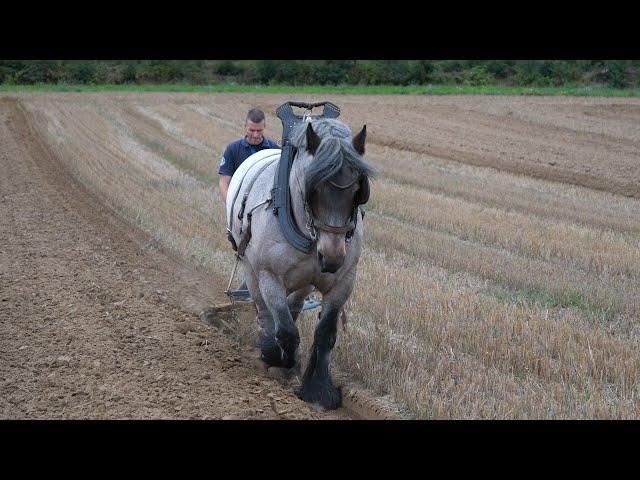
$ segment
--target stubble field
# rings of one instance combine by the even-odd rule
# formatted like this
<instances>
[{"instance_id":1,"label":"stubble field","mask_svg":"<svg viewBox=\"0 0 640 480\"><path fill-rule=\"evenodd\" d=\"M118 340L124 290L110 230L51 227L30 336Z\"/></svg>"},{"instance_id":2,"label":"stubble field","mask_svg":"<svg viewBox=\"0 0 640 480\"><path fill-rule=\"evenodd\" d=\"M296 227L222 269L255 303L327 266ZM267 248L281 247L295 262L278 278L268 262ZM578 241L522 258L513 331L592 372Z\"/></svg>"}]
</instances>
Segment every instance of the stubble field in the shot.
<instances>
[{"instance_id":1,"label":"stubble field","mask_svg":"<svg viewBox=\"0 0 640 480\"><path fill-rule=\"evenodd\" d=\"M380 179L374 182L365 220L365 242L354 293L347 306L348 329L340 333L333 355L342 372L402 406L408 418L639 418L640 238L640 99L464 96L336 96L332 98L300 97L295 100L330 100L342 108L341 118L355 132L367 124L367 159L381 171ZM267 136L280 141L281 127L273 112L290 96L271 94L18 93L1 95L21 108L41 142L66 169L107 205L169 249L216 275L218 292L226 287L219 281L230 273L234 255L224 235L225 217L217 186L217 163L227 143L242 136L245 111L257 105L267 113ZM306 314L300 322L305 352L315 324L315 314ZM251 337L254 325L244 325L242 334Z\"/></svg>"}]
</instances>

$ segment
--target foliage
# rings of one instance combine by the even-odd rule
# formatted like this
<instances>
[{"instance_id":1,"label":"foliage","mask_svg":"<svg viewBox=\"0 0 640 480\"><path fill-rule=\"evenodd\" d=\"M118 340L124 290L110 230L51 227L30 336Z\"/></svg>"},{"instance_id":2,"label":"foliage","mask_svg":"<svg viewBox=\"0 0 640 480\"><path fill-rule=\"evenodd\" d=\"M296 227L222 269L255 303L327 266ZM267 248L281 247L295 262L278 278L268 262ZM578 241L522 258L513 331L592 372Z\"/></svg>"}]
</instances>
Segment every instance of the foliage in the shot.
<instances>
[{"instance_id":1,"label":"foliage","mask_svg":"<svg viewBox=\"0 0 640 480\"><path fill-rule=\"evenodd\" d=\"M0 60L0 83L24 85L45 84L179 84L210 85L230 82L247 85L289 85L293 86L316 85L338 86L345 85L393 86L430 85L544 87L588 87L635 88L639 86L640 61L613 60L358 60L263 60L247 61L225 60L124 60L95 61L37 60Z\"/></svg>"},{"instance_id":2,"label":"foliage","mask_svg":"<svg viewBox=\"0 0 640 480\"><path fill-rule=\"evenodd\" d=\"M95 64L88 62L79 62L75 67L73 73L74 80L78 83L85 84L94 83L96 75L96 68Z\"/></svg>"},{"instance_id":3,"label":"foliage","mask_svg":"<svg viewBox=\"0 0 640 480\"><path fill-rule=\"evenodd\" d=\"M627 70L628 72L627 62L623 61L610 61L605 67L605 72L606 78L610 87L617 88L624 88L628 85Z\"/></svg>"},{"instance_id":4,"label":"foliage","mask_svg":"<svg viewBox=\"0 0 640 480\"><path fill-rule=\"evenodd\" d=\"M230 60L223 60L214 67L214 71L220 75L229 76L237 75L242 73L243 69Z\"/></svg>"},{"instance_id":5,"label":"foliage","mask_svg":"<svg viewBox=\"0 0 640 480\"><path fill-rule=\"evenodd\" d=\"M136 81L136 77L137 71L136 67L134 63L127 63L124 67L122 73L122 77L124 82L127 83L132 83Z\"/></svg>"},{"instance_id":6,"label":"foliage","mask_svg":"<svg viewBox=\"0 0 640 480\"><path fill-rule=\"evenodd\" d=\"M483 86L491 84L494 79L493 75L489 72L485 70L484 66L475 66L470 70L468 78L466 83L470 85L477 86Z\"/></svg>"}]
</instances>

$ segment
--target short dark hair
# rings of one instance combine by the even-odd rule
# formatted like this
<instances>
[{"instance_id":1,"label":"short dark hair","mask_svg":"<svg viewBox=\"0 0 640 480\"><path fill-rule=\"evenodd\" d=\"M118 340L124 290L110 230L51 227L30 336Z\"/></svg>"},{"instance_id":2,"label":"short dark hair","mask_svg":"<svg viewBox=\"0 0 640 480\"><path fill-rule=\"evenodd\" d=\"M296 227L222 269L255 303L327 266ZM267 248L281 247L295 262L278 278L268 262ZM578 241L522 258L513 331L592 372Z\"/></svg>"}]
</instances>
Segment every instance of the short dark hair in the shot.
<instances>
[{"instance_id":1,"label":"short dark hair","mask_svg":"<svg viewBox=\"0 0 640 480\"><path fill-rule=\"evenodd\" d=\"M263 111L261 109L257 108L253 108L248 111L247 115L246 120L249 120L254 123L259 123L265 120L265 116Z\"/></svg>"}]
</instances>

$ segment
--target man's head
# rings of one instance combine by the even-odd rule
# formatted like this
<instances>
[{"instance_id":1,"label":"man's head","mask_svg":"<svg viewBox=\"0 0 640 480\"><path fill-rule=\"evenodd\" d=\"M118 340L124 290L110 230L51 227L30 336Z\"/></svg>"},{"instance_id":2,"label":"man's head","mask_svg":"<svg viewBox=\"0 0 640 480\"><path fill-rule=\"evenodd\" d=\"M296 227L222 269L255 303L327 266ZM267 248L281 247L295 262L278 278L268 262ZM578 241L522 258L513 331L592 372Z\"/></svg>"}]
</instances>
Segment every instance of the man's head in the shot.
<instances>
[{"instance_id":1,"label":"man's head","mask_svg":"<svg viewBox=\"0 0 640 480\"><path fill-rule=\"evenodd\" d=\"M259 145L264 140L265 120L265 116L263 111L257 108L253 108L248 112L245 125L246 131L246 137L249 144L254 145Z\"/></svg>"}]
</instances>

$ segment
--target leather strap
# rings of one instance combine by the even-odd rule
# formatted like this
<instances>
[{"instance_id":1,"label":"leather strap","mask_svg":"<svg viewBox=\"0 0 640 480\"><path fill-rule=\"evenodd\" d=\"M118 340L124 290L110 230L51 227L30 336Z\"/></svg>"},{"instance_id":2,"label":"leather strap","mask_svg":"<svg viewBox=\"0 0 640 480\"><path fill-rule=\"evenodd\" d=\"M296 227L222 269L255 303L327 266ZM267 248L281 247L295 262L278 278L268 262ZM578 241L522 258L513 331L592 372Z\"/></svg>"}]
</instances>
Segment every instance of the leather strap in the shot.
<instances>
[{"instance_id":1,"label":"leather strap","mask_svg":"<svg viewBox=\"0 0 640 480\"><path fill-rule=\"evenodd\" d=\"M289 179L291 166L295 155L295 150L292 145L288 144L283 147L273 190L272 191L272 206L274 214L277 216L283 235L292 246L298 250L306 254L311 253L313 241L300 232L295 222L291 208L291 201L289 187Z\"/></svg>"}]
</instances>

